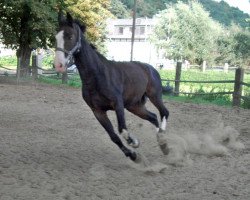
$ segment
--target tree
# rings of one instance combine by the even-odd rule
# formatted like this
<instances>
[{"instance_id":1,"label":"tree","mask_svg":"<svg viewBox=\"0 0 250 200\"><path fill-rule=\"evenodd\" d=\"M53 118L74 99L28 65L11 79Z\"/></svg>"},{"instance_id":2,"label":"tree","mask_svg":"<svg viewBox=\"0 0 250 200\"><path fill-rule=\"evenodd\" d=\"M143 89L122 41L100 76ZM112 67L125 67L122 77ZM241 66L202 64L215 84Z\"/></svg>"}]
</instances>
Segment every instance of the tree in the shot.
<instances>
[{"instance_id":1,"label":"tree","mask_svg":"<svg viewBox=\"0 0 250 200\"><path fill-rule=\"evenodd\" d=\"M111 14L108 10L110 0L66 0L67 1L59 0L1 0L0 3L0 40L6 46L17 50L17 55L19 63L21 76L26 76L27 74L30 63L30 58L32 50L38 48L46 48L49 46L54 46L54 40L57 24L58 11L60 10L72 12L75 17L86 24L88 28L88 36L91 41L97 41L96 44L103 44L105 32L104 30L106 18Z\"/></svg>"},{"instance_id":2,"label":"tree","mask_svg":"<svg viewBox=\"0 0 250 200\"><path fill-rule=\"evenodd\" d=\"M67 0L68 7L67 10L71 13L73 17L77 19L81 22L85 24L87 27L87 36L88 40L92 42L99 50L103 52L105 51L104 47L104 43L106 38L106 22L107 18L113 16L109 10L110 8L110 0Z\"/></svg>"},{"instance_id":3,"label":"tree","mask_svg":"<svg viewBox=\"0 0 250 200\"><path fill-rule=\"evenodd\" d=\"M237 24L244 28L248 26L247 25L246 19L250 16L237 8L233 7L230 7L229 4L224 1L217 2L212 0L195 0L202 4L206 10L210 12L212 18L222 24L226 26L230 26L233 23ZM184 3L188 3L190 0L137 0L138 9L137 10L137 16L140 17L152 17L160 11L164 9L165 9L165 4L170 5L176 4L179 1L183 2ZM131 12L133 5L133 0L120 0Z\"/></svg>"},{"instance_id":4,"label":"tree","mask_svg":"<svg viewBox=\"0 0 250 200\"><path fill-rule=\"evenodd\" d=\"M17 56L19 63L21 76L26 76L27 74L30 61L31 51L38 47L47 47L47 45L51 45L51 40L52 42L55 30L55 24L57 17L57 12L56 12L59 1L49 0L21 0L17 1L13 0L4 0L0 2L0 19L1 23L0 32L0 39L6 46L17 50Z\"/></svg>"},{"instance_id":5,"label":"tree","mask_svg":"<svg viewBox=\"0 0 250 200\"><path fill-rule=\"evenodd\" d=\"M179 1L176 5L170 6L166 9L160 12L157 16L157 21L152 38L152 42L160 49L162 49L167 57L175 59L186 59L193 63L201 64L203 60L211 61L216 47L216 41L222 30L221 26L209 17L209 13L204 10L201 4L194 2L190 2L189 4L185 4Z\"/></svg>"},{"instance_id":6,"label":"tree","mask_svg":"<svg viewBox=\"0 0 250 200\"><path fill-rule=\"evenodd\" d=\"M205 0L199 0L200 4L201 2L202 4L206 10L210 12L212 18L222 24L228 27L230 27L233 23L238 25L242 27L242 28L246 28L247 26L247 24L246 19L250 16L237 8L233 7L230 7L230 6L227 2L223 1L218 2Z\"/></svg>"},{"instance_id":7,"label":"tree","mask_svg":"<svg viewBox=\"0 0 250 200\"><path fill-rule=\"evenodd\" d=\"M109 9L111 13L119 19L126 18L127 18L131 17L131 13L128 11L126 7L121 1L117 0L111 0L111 4L110 9Z\"/></svg>"},{"instance_id":8,"label":"tree","mask_svg":"<svg viewBox=\"0 0 250 200\"><path fill-rule=\"evenodd\" d=\"M238 26L233 24L231 27L224 31L224 34L221 35L218 40L218 55L216 59L217 62L222 64L226 62L230 64L231 65L241 67L246 67L250 65L250 32L246 30L241 30L243 29Z\"/></svg>"}]
</instances>

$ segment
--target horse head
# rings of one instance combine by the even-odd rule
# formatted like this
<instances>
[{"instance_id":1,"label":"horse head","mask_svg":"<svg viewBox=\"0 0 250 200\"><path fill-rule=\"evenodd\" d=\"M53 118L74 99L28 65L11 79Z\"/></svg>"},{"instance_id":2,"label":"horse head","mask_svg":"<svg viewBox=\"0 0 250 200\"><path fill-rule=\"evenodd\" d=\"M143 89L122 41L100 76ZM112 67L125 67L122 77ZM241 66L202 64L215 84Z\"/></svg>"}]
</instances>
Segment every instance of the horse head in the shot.
<instances>
[{"instance_id":1,"label":"horse head","mask_svg":"<svg viewBox=\"0 0 250 200\"><path fill-rule=\"evenodd\" d=\"M73 20L72 16L68 13L67 14L66 19L60 12L58 18L59 26L59 30L55 36L56 40L56 51L54 60L54 64L57 72L65 72L73 58L75 54L79 52L81 47L81 40L82 38L86 28L78 22L74 20Z\"/></svg>"}]
</instances>

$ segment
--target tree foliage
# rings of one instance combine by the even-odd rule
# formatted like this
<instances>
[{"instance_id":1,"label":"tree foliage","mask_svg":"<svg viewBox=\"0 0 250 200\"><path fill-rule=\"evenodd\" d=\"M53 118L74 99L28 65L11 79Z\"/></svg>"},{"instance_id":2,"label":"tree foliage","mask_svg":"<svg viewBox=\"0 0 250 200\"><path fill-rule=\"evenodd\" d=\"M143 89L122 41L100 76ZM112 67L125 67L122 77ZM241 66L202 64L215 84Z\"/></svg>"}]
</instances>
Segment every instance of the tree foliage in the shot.
<instances>
[{"instance_id":1,"label":"tree foliage","mask_svg":"<svg viewBox=\"0 0 250 200\"><path fill-rule=\"evenodd\" d=\"M20 45L24 43L28 44L31 49L38 47L45 47L50 44L52 36L55 31L55 24L57 17L56 9L57 7L57 2L52 0L15 0L4 0L0 2L0 12L1 30L0 28L1 36L1 40L6 46L11 48L18 49Z\"/></svg>"},{"instance_id":2,"label":"tree foliage","mask_svg":"<svg viewBox=\"0 0 250 200\"><path fill-rule=\"evenodd\" d=\"M0 36L1 42L7 46L17 50L17 55L20 67L21 76L27 75L31 53L32 49L39 47L47 47L47 45L51 45L54 37L55 28L55 24L57 17L56 11L58 7L58 4L63 4L63 1L47 0L2 0L0 3L0 19L1 23L0 32Z\"/></svg>"},{"instance_id":3,"label":"tree foliage","mask_svg":"<svg viewBox=\"0 0 250 200\"><path fill-rule=\"evenodd\" d=\"M112 16L111 12L109 11L110 7L110 0L66 0L68 6L67 10L71 13L72 13L73 17L77 19L81 22L85 24L87 27L87 36L90 41L100 48L105 46L103 44L105 39L106 31L105 29L106 25L106 19Z\"/></svg>"},{"instance_id":4,"label":"tree foliage","mask_svg":"<svg viewBox=\"0 0 250 200\"><path fill-rule=\"evenodd\" d=\"M127 8L121 1L117 0L111 0L110 12L116 17L119 19L125 18L129 18L131 17L131 13Z\"/></svg>"},{"instance_id":5,"label":"tree foliage","mask_svg":"<svg viewBox=\"0 0 250 200\"><path fill-rule=\"evenodd\" d=\"M244 28L245 28L250 25L249 24L246 20L250 16L237 8L233 7L230 7L229 4L224 1L217 2L213 1L203 0L199 0L202 4L206 10L210 12L211 17L215 20L228 27L232 25L232 24L236 24L241 27Z\"/></svg>"},{"instance_id":6,"label":"tree foliage","mask_svg":"<svg viewBox=\"0 0 250 200\"><path fill-rule=\"evenodd\" d=\"M226 2L222 1L218 2L211 0L197 0L197 2L200 2L207 11L210 12L211 17L215 20L226 26L230 26L232 23L237 24L242 27L244 28L248 26L249 26L249 24L246 20L250 16L237 8L231 7ZM137 0L138 7L137 10L137 16L142 17L152 17L160 11L165 9L166 5L172 5L177 3L178 2L188 3L191 0ZM130 10L132 10L134 0L119 0Z\"/></svg>"},{"instance_id":7,"label":"tree foliage","mask_svg":"<svg viewBox=\"0 0 250 200\"><path fill-rule=\"evenodd\" d=\"M87 25L88 37L92 42L98 41L97 44L102 44L105 33L104 29L106 18L111 15L108 9L110 0L65 0L67 1L59 0L0 0L0 41L8 47L17 49L17 55L21 71L21 75L26 75L27 73L30 61L31 51L39 47L46 48L53 45L57 24L58 10L68 11L72 13L79 21L83 22Z\"/></svg>"},{"instance_id":8,"label":"tree foliage","mask_svg":"<svg viewBox=\"0 0 250 200\"><path fill-rule=\"evenodd\" d=\"M210 61L212 60L212 55L216 48L216 41L219 35L222 30L221 26L209 17L209 13L205 11L201 4L194 2L190 2L189 4L185 4L179 1L178 3L168 7L166 10L161 11L157 17L157 23L155 27L153 37L152 35L152 40L159 49L162 49L166 56L170 58L177 59L186 59L194 63L194 62L200 64L203 60Z\"/></svg>"},{"instance_id":9,"label":"tree foliage","mask_svg":"<svg viewBox=\"0 0 250 200\"><path fill-rule=\"evenodd\" d=\"M216 59L217 63L223 63L227 62L231 65L241 67L246 67L250 65L250 32L246 30L243 30L239 27L233 24L230 28L226 29L222 35L219 38L217 42L218 44L218 55Z\"/></svg>"}]
</instances>

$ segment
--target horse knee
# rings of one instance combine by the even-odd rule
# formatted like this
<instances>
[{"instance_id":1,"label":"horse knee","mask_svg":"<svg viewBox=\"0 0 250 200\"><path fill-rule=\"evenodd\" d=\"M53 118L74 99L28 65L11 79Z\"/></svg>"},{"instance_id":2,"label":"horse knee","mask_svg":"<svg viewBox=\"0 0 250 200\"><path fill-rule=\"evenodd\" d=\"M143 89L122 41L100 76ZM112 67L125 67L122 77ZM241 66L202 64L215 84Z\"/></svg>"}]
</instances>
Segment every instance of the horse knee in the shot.
<instances>
[{"instance_id":1,"label":"horse knee","mask_svg":"<svg viewBox=\"0 0 250 200\"><path fill-rule=\"evenodd\" d=\"M136 161L137 157L137 154L133 151L132 151L124 146L124 147L121 148L121 149L125 155L125 156L130 158L132 161Z\"/></svg>"},{"instance_id":2,"label":"horse knee","mask_svg":"<svg viewBox=\"0 0 250 200\"><path fill-rule=\"evenodd\" d=\"M169 112L168 109L165 108L164 111L162 119L164 116L166 119L167 120L169 116Z\"/></svg>"},{"instance_id":3,"label":"horse knee","mask_svg":"<svg viewBox=\"0 0 250 200\"><path fill-rule=\"evenodd\" d=\"M157 115L155 113L151 113L150 116L150 117L149 121L157 127L159 126L159 121L158 123Z\"/></svg>"},{"instance_id":4,"label":"horse knee","mask_svg":"<svg viewBox=\"0 0 250 200\"><path fill-rule=\"evenodd\" d=\"M114 133L110 134L109 134L111 141L115 143L119 148L122 148L124 146L120 138Z\"/></svg>"}]
</instances>

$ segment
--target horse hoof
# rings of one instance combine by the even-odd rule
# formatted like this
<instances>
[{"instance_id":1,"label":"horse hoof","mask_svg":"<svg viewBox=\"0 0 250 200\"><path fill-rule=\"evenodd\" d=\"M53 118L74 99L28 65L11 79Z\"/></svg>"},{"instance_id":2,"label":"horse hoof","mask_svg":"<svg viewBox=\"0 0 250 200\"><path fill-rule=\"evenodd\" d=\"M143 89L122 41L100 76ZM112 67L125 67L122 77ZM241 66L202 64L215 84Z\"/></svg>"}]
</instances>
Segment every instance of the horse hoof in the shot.
<instances>
[{"instance_id":1,"label":"horse hoof","mask_svg":"<svg viewBox=\"0 0 250 200\"><path fill-rule=\"evenodd\" d=\"M157 138L158 143L160 147L160 148L164 155L168 155L169 153L169 149L167 144L167 140L164 135L163 133L158 133Z\"/></svg>"},{"instance_id":2,"label":"horse hoof","mask_svg":"<svg viewBox=\"0 0 250 200\"><path fill-rule=\"evenodd\" d=\"M138 156L137 155L135 152L131 152L130 156L129 156L132 161L136 162Z\"/></svg>"},{"instance_id":3,"label":"horse hoof","mask_svg":"<svg viewBox=\"0 0 250 200\"><path fill-rule=\"evenodd\" d=\"M127 141L129 143L127 144L134 148L138 148L140 145L140 141L138 139L134 138L133 138L129 137L131 138Z\"/></svg>"},{"instance_id":4,"label":"horse hoof","mask_svg":"<svg viewBox=\"0 0 250 200\"><path fill-rule=\"evenodd\" d=\"M132 152L135 153L136 157L133 161L138 164L139 163L143 162L142 161L142 158L140 154L138 153Z\"/></svg>"},{"instance_id":5,"label":"horse hoof","mask_svg":"<svg viewBox=\"0 0 250 200\"><path fill-rule=\"evenodd\" d=\"M161 150L162 151L164 155L168 155L169 153L169 149L166 143L165 144L159 145Z\"/></svg>"}]
</instances>

